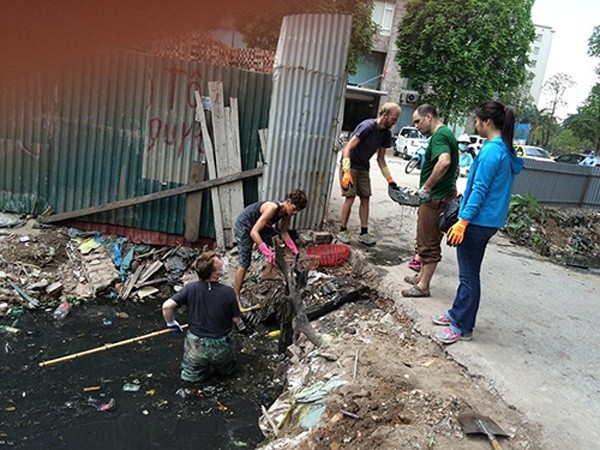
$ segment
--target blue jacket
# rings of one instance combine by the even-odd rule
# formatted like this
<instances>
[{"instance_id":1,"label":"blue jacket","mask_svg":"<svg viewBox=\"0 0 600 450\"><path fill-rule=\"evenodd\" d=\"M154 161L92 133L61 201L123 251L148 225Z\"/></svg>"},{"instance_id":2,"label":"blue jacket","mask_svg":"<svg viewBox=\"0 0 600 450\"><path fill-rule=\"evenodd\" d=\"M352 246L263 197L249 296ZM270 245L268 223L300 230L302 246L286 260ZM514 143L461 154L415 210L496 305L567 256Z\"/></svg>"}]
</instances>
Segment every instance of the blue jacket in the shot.
<instances>
[{"instance_id":1,"label":"blue jacket","mask_svg":"<svg viewBox=\"0 0 600 450\"><path fill-rule=\"evenodd\" d=\"M523 160L510 151L501 138L497 137L485 143L471 166L464 195L459 212L459 218L466 220L472 224L487 227L502 228L506 222L514 177L520 172L523 166Z\"/></svg>"}]
</instances>

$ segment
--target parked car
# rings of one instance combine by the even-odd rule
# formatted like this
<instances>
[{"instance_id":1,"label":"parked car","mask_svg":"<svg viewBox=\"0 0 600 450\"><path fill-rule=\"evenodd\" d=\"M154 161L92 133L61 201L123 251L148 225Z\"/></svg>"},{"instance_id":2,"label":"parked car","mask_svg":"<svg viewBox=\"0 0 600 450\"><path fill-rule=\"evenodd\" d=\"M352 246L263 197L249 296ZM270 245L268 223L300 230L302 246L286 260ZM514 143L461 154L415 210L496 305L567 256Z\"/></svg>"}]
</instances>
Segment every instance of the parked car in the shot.
<instances>
[{"instance_id":1,"label":"parked car","mask_svg":"<svg viewBox=\"0 0 600 450\"><path fill-rule=\"evenodd\" d=\"M557 162L565 163L570 164L579 164L582 160L586 158L587 154L577 153L566 153L568 154L563 154L556 157L553 159Z\"/></svg>"},{"instance_id":2,"label":"parked car","mask_svg":"<svg viewBox=\"0 0 600 450\"><path fill-rule=\"evenodd\" d=\"M547 151L541 148L527 145L516 145L515 148L518 157L528 158L537 160L554 162L554 160Z\"/></svg>"},{"instance_id":3,"label":"parked car","mask_svg":"<svg viewBox=\"0 0 600 450\"><path fill-rule=\"evenodd\" d=\"M486 141L486 139L478 135L469 135L470 143L468 147L469 152L475 157L479 152L481 148Z\"/></svg>"},{"instance_id":4,"label":"parked car","mask_svg":"<svg viewBox=\"0 0 600 450\"><path fill-rule=\"evenodd\" d=\"M403 127L398 134L396 139L394 152L394 156L402 155L403 159L411 159L415 154L417 149L427 146L427 138L414 127Z\"/></svg>"}]
</instances>

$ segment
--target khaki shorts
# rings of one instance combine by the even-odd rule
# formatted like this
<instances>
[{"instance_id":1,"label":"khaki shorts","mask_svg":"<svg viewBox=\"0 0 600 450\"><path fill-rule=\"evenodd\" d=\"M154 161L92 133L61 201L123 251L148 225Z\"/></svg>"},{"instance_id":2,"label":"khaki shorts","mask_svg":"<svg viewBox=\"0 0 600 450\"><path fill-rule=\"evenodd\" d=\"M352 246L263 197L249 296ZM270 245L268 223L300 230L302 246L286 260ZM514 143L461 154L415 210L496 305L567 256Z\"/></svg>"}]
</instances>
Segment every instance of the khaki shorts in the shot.
<instances>
[{"instance_id":1,"label":"khaki shorts","mask_svg":"<svg viewBox=\"0 0 600 450\"><path fill-rule=\"evenodd\" d=\"M351 169L351 173L353 180L353 185L347 190L342 190L342 197L352 198L357 196L361 198L369 197L372 195L370 177L368 171L364 170L359 170ZM342 177L342 172L340 169L340 184Z\"/></svg>"}]
</instances>

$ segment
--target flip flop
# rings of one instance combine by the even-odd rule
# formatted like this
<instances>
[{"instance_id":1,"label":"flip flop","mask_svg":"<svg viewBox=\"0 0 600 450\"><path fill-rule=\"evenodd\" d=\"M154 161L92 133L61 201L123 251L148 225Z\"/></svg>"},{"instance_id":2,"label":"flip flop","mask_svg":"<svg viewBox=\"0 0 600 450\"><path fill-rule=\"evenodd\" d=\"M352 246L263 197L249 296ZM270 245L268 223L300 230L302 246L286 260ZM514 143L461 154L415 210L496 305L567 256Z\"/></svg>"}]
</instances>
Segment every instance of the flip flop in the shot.
<instances>
[{"instance_id":1,"label":"flip flop","mask_svg":"<svg viewBox=\"0 0 600 450\"><path fill-rule=\"evenodd\" d=\"M425 291L420 288L416 285L415 285L408 289L406 289L401 291L402 296L405 297L421 298L422 297L430 297L430 291Z\"/></svg>"}]
</instances>

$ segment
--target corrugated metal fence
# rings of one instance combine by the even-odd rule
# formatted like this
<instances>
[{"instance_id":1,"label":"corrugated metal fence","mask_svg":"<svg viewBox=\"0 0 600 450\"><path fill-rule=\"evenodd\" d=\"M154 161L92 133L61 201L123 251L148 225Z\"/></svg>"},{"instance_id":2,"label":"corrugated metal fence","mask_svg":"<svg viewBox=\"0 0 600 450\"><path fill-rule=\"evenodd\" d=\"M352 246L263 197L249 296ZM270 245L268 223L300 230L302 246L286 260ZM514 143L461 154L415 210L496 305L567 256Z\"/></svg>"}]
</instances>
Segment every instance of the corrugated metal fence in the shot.
<instances>
[{"instance_id":1,"label":"corrugated metal fence","mask_svg":"<svg viewBox=\"0 0 600 450\"><path fill-rule=\"evenodd\" d=\"M571 164L547 162L529 159L524 159L524 170L515 179L512 193L524 195L530 193L536 197L540 204L548 206L565 207L585 207L600 208L600 167L589 168Z\"/></svg>"},{"instance_id":2,"label":"corrugated metal fence","mask_svg":"<svg viewBox=\"0 0 600 450\"><path fill-rule=\"evenodd\" d=\"M266 156L268 163L261 184L261 200L282 200L292 188L302 188L307 194L309 202L306 210L299 214L294 226L301 228L317 228L321 226L325 214L334 172L335 154L332 150L340 129L340 107L344 99L346 80L346 64L352 17L345 15L314 14L289 16L284 18L275 59L273 89L270 114Z\"/></svg>"},{"instance_id":3,"label":"corrugated metal fence","mask_svg":"<svg viewBox=\"0 0 600 450\"><path fill-rule=\"evenodd\" d=\"M199 90L204 97L208 95L207 81L222 81L227 105L231 96L239 99L242 169L256 167L259 149L258 130L267 126L271 86L271 75L126 52L104 56L55 76L40 76L0 93L0 210L36 214L48 209L60 213L151 193L187 184L190 162L202 160L200 127L194 119L195 102L194 91ZM178 196L84 218L88 220L177 234L183 234L185 196ZM204 195L201 236L215 237L209 195ZM245 180L245 201L257 200L257 179Z\"/></svg>"}]
</instances>

